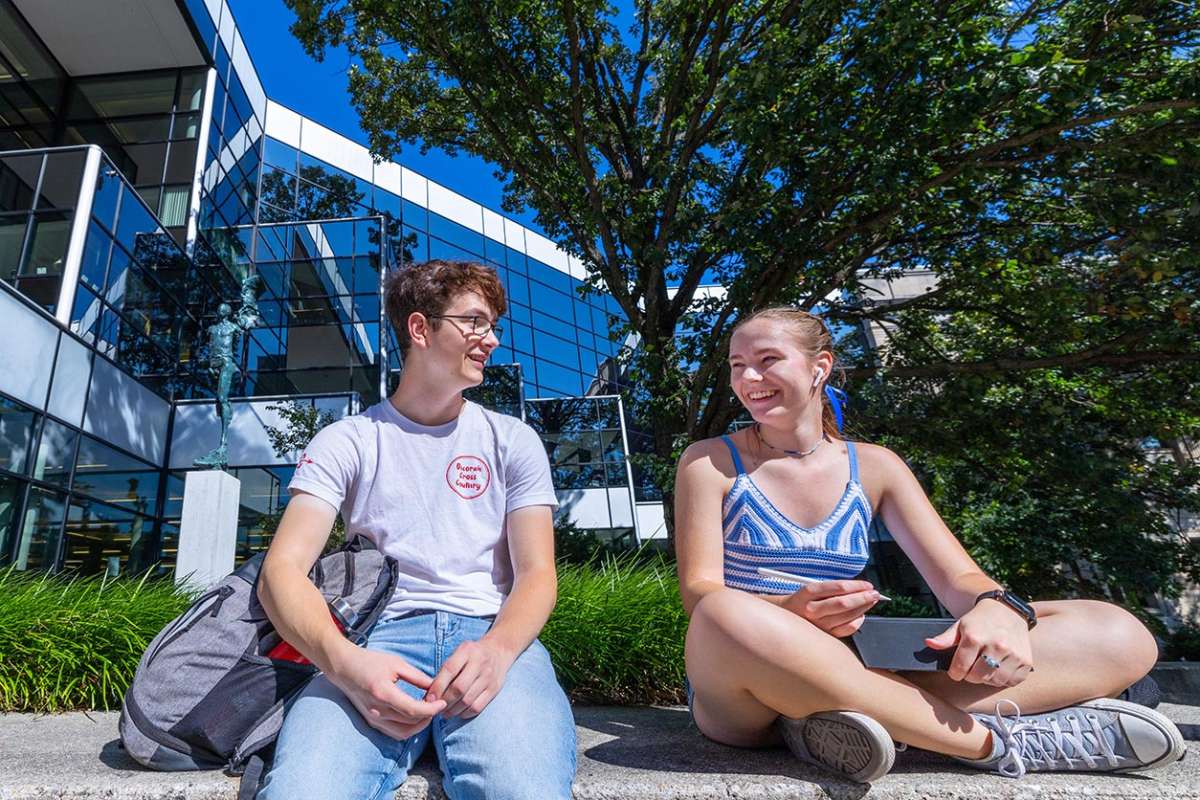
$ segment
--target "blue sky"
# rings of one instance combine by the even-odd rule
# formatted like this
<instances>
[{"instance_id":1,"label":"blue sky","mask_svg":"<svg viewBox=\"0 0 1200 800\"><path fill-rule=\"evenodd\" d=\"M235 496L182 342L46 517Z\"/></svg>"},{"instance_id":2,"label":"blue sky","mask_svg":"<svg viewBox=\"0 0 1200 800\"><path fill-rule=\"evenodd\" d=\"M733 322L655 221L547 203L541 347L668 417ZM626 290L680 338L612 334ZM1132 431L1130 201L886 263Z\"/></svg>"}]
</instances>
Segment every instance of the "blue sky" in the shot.
<instances>
[{"instance_id":1,"label":"blue sky","mask_svg":"<svg viewBox=\"0 0 1200 800\"><path fill-rule=\"evenodd\" d=\"M364 145L367 141L347 91L346 72L350 62L345 50L327 52L325 61L319 63L309 57L289 31L293 16L281 0L228 0L268 97ZM493 176L493 167L481 159L461 154L453 158L438 150L432 150L424 157L415 146L403 150L398 159L402 164L502 214L501 199L501 184ZM532 212L515 218L535 230L541 230L532 220Z\"/></svg>"}]
</instances>

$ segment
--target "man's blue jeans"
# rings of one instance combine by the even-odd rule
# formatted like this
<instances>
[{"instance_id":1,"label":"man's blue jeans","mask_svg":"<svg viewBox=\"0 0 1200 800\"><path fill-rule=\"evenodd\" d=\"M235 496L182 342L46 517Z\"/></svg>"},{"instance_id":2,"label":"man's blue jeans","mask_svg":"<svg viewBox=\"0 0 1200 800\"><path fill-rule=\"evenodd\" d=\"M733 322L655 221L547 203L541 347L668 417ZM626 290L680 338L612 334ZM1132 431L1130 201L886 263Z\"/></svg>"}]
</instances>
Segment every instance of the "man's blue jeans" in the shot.
<instances>
[{"instance_id":1,"label":"man's blue jeans","mask_svg":"<svg viewBox=\"0 0 1200 800\"><path fill-rule=\"evenodd\" d=\"M569 704L554 674L547 651L537 640L511 666L501 691L479 715L472 719L436 717L428 728L406 740L396 740L368 726L344 695L323 676L315 677L288 711L277 744L274 762L258 795L261 800L294 800L298 798L361 800L392 797L431 738L444 776L443 785L450 800L559 800L570 798L576 758L575 728ZM482 638L492 621L439 611L381 621L371 632L367 647L396 654L432 677L461 643ZM416 698L424 692L402 681L398 687Z\"/></svg>"}]
</instances>

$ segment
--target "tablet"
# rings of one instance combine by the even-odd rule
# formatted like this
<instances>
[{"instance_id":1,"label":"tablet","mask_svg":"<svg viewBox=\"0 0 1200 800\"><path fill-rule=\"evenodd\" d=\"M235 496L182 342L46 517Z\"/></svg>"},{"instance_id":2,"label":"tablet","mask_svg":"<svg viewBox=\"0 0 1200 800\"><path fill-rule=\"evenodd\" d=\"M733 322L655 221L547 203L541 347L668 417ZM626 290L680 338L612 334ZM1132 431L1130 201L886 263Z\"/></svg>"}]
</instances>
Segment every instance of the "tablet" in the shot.
<instances>
[{"instance_id":1,"label":"tablet","mask_svg":"<svg viewBox=\"0 0 1200 800\"><path fill-rule=\"evenodd\" d=\"M862 626L852 636L852 640L864 665L870 668L890 670L917 670L921 671L948 670L956 649L936 650L928 647L923 640L941 634L956 621L952 618L912 618L867 616Z\"/></svg>"}]
</instances>

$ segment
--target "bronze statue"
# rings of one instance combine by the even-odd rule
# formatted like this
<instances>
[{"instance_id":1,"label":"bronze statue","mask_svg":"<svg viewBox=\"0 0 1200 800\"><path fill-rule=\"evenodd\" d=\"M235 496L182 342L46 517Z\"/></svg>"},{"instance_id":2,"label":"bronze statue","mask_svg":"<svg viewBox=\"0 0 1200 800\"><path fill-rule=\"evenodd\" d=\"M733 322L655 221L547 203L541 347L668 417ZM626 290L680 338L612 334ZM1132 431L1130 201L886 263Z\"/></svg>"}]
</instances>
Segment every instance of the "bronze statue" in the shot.
<instances>
[{"instance_id":1,"label":"bronze statue","mask_svg":"<svg viewBox=\"0 0 1200 800\"><path fill-rule=\"evenodd\" d=\"M232 416L232 408L228 398L235 378L241 377L238 354L241 337L262 322L256 300L258 275L248 275L241 283L241 305L235 317L229 304L223 302L218 309L218 320L208 328L209 346L209 370L217 382L217 410L221 423L221 433L219 446L193 462L197 466L205 466L215 469L226 469L228 462L228 434Z\"/></svg>"}]
</instances>

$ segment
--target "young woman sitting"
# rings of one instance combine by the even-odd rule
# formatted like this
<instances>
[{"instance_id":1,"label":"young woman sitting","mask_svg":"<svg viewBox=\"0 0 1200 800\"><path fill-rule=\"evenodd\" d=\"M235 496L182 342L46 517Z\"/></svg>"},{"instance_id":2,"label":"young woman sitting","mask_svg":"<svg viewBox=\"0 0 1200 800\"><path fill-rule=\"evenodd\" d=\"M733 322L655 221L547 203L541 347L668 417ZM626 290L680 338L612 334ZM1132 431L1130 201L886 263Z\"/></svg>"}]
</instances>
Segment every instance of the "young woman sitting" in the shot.
<instances>
[{"instance_id":1,"label":"young woman sitting","mask_svg":"<svg viewBox=\"0 0 1200 800\"><path fill-rule=\"evenodd\" d=\"M1182 758L1185 746L1176 725L1151 708L1112 698L1147 674L1157 658L1156 641L1137 619L1116 605L1086 600L1024 602L985 574L948 530L904 461L888 448L841 439L826 384L836 366L830 333L820 318L794 309L773 307L745 319L732 334L729 356L732 388L755 422L731 435L697 442L686 450L676 473L676 527L679 576L683 602L690 619L686 642L686 667L694 719L705 736L729 745L754 747L784 740L798 756L859 781L870 781L888 772L895 758L893 740L958 758L968 765L1014 777L1039 770L1126 771L1158 768ZM866 668L846 641L881 597L870 583L856 578L868 561L867 528L877 514L957 622L925 643L938 650L956 649L948 672L891 672ZM760 566L816 580L804 585L763 577Z\"/></svg>"}]
</instances>

